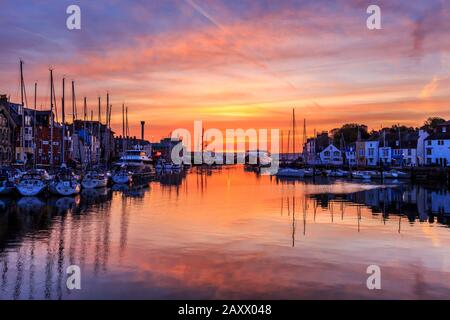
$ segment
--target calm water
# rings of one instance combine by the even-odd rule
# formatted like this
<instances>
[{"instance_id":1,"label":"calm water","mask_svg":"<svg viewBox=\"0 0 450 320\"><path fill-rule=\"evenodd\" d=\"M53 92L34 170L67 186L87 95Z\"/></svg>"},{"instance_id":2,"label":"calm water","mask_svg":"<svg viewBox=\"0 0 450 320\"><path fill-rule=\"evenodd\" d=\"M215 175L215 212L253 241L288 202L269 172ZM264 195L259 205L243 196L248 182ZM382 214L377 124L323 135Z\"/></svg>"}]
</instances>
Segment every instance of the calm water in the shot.
<instances>
[{"instance_id":1,"label":"calm water","mask_svg":"<svg viewBox=\"0 0 450 320\"><path fill-rule=\"evenodd\" d=\"M0 199L0 298L5 299L80 299L111 298L115 299L238 298L273 298L278 299L327 298L450 298L450 193L441 189L430 189L393 182L389 185L365 184L342 180L288 181L244 171L242 167L230 167L212 171L193 170L185 175L167 176L150 184L148 188L91 191L75 198L45 199ZM372 264L380 265L382 272L382 291L369 291L366 287L366 267ZM73 264L80 265L82 273L82 289L70 291L66 288L66 267Z\"/></svg>"}]
</instances>

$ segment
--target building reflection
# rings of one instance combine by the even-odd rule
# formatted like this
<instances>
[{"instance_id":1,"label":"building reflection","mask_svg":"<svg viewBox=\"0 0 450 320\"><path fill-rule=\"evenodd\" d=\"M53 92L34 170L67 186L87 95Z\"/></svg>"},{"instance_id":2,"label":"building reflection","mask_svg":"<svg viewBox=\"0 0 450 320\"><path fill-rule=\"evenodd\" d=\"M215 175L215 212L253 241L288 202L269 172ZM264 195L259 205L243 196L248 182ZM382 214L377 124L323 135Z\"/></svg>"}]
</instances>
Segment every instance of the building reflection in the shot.
<instances>
[{"instance_id":1,"label":"building reflection","mask_svg":"<svg viewBox=\"0 0 450 320\"><path fill-rule=\"evenodd\" d=\"M381 214L384 219L388 219L390 215L401 216L406 216L410 222L418 221L423 222L428 221L432 223L436 219L438 223L450 225L450 192L444 188L431 188L418 185L410 185L406 184L393 187L386 187L374 188L357 192L345 194L335 194L325 193L309 195L321 208L329 208L331 202L335 202L352 204L364 206L370 208L373 214Z\"/></svg>"}]
</instances>

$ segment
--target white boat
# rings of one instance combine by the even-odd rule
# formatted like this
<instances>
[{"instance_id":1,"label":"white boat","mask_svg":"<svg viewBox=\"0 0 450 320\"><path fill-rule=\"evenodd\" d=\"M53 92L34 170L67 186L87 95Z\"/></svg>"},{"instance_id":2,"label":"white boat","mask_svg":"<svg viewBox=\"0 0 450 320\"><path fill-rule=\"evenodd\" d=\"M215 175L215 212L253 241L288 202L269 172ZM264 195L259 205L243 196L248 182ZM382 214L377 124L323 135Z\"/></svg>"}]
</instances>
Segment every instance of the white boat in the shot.
<instances>
[{"instance_id":1,"label":"white boat","mask_svg":"<svg viewBox=\"0 0 450 320\"><path fill-rule=\"evenodd\" d=\"M116 172L113 176L113 182L121 184L130 183L134 180L142 178L149 178L155 175L155 171L151 163L151 159L146 155L144 151L140 150L128 150L119 160L115 165L117 167Z\"/></svg>"},{"instance_id":2,"label":"white boat","mask_svg":"<svg viewBox=\"0 0 450 320\"><path fill-rule=\"evenodd\" d=\"M78 194L81 190L81 185L78 179L71 170L65 168L61 168L63 169L56 175L54 180L50 184L50 191L55 194L63 196L70 196Z\"/></svg>"},{"instance_id":3,"label":"white boat","mask_svg":"<svg viewBox=\"0 0 450 320\"><path fill-rule=\"evenodd\" d=\"M390 173L398 175L397 176L397 178L409 178L410 176L409 174L404 172L393 169L393 170L390 171Z\"/></svg>"},{"instance_id":4,"label":"white boat","mask_svg":"<svg viewBox=\"0 0 450 320\"><path fill-rule=\"evenodd\" d=\"M383 174L383 178L388 179L394 179L398 178L398 174L396 172L392 171L384 171Z\"/></svg>"},{"instance_id":5,"label":"white boat","mask_svg":"<svg viewBox=\"0 0 450 320\"><path fill-rule=\"evenodd\" d=\"M16 185L16 188L22 196L34 196L38 195L46 190L48 186L48 181L45 177L42 172L35 171L31 171L22 175L22 176Z\"/></svg>"},{"instance_id":6,"label":"white boat","mask_svg":"<svg viewBox=\"0 0 450 320\"><path fill-rule=\"evenodd\" d=\"M276 176L283 177L304 177L305 175L305 170L301 169L287 168L280 168L276 174Z\"/></svg>"},{"instance_id":7,"label":"white boat","mask_svg":"<svg viewBox=\"0 0 450 320\"><path fill-rule=\"evenodd\" d=\"M345 176L343 172L339 170L326 170L325 172L328 177L343 177Z\"/></svg>"},{"instance_id":8,"label":"white boat","mask_svg":"<svg viewBox=\"0 0 450 320\"><path fill-rule=\"evenodd\" d=\"M131 183L133 179L132 176L132 172L128 171L125 166L115 172L112 176L112 181L116 184L127 184Z\"/></svg>"},{"instance_id":9,"label":"white boat","mask_svg":"<svg viewBox=\"0 0 450 320\"><path fill-rule=\"evenodd\" d=\"M83 188L89 189L98 188L103 188L107 186L108 182L108 176L104 173L99 172L95 171L88 171L84 176L81 183Z\"/></svg>"},{"instance_id":10,"label":"white boat","mask_svg":"<svg viewBox=\"0 0 450 320\"><path fill-rule=\"evenodd\" d=\"M353 172L352 173L352 178L356 179L360 179L369 180L371 179L371 174L365 171L355 171Z\"/></svg>"},{"instance_id":11,"label":"white boat","mask_svg":"<svg viewBox=\"0 0 450 320\"><path fill-rule=\"evenodd\" d=\"M340 169L336 170L336 172L340 175L338 176L344 177L348 177L349 173L350 172Z\"/></svg>"}]
</instances>

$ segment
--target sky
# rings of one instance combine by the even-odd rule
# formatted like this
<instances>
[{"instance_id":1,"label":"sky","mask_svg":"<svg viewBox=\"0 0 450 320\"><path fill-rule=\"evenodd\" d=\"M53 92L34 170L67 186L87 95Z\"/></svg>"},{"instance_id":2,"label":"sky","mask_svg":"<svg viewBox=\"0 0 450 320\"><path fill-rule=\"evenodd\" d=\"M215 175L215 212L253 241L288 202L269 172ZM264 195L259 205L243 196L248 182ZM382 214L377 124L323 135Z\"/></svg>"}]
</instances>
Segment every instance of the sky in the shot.
<instances>
[{"instance_id":1,"label":"sky","mask_svg":"<svg viewBox=\"0 0 450 320\"><path fill-rule=\"evenodd\" d=\"M205 127L222 129L277 128L286 131L290 128L292 108L296 109L297 125L302 133L302 121L306 119L308 136L315 131L329 130L349 122L363 123L374 129L399 123L419 127L428 116L450 117L450 0L377 1L373 0L192 0L100 0L92 1L38 0L1 0L0 23L0 93L8 94L13 101L20 102L19 59L23 59L28 105L32 105L34 82L38 82L38 108L49 109L49 67L54 69L57 98L60 107L62 76L69 82L75 80L78 112L82 109L82 100L86 95L89 109L97 110L97 98L101 95L104 111L106 91L110 93L113 107L112 126L119 135L122 130L121 106L123 102L129 109L130 134L140 136L140 120L146 120L146 139L155 140L168 135L177 128L193 129L193 120L202 120ZM66 25L66 9L71 3L81 7L81 30L67 30ZM381 7L382 30L369 30L366 26L367 6L375 4Z\"/></svg>"}]
</instances>

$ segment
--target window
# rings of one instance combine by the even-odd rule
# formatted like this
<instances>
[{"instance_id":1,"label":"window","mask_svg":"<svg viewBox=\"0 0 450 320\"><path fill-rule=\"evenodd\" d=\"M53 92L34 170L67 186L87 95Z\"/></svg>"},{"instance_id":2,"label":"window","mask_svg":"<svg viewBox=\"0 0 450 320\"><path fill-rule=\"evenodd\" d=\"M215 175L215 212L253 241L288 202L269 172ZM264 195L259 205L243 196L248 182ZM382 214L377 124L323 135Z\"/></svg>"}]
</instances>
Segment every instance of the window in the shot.
<instances>
[{"instance_id":1,"label":"window","mask_svg":"<svg viewBox=\"0 0 450 320\"><path fill-rule=\"evenodd\" d=\"M368 150L368 154L369 156L373 156L374 154L374 149L373 148L369 148Z\"/></svg>"},{"instance_id":2,"label":"window","mask_svg":"<svg viewBox=\"0 0 450 320\"><path fill-rule=\"evenodd\" d=\"M432 155L432 149L431 148L427 148L426 150L426 154L428 155Z\"/></svg>"},{"instance_id":3,"label":"window","mask_svg":"<svg viewBox=\"0 0 450 320\"><path fill-rule=\"evenodd\" d=\"M431 140L428 140L427 142L427 146L428 144L430 147L431 143Z\"/></svg>"},{"instance_id":4,"label":"window","mask_svg":"<svg viewBox=\"0 0 450 320\"><path fill-rule=\"evenodd\" d=\"M330 152L329 151L325 151L324 154L327 158L328 157L330 156Z\"/></svg>"}]
</instances>

